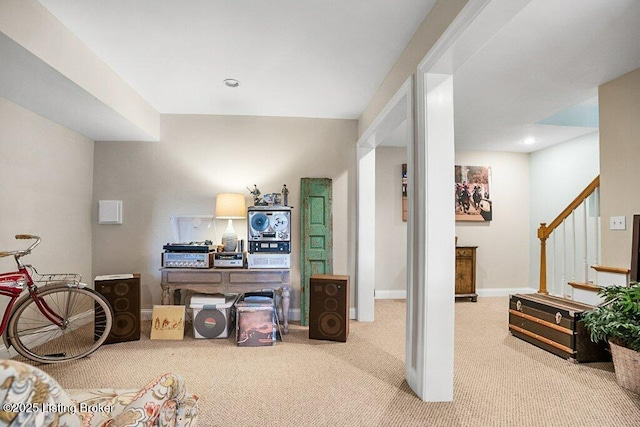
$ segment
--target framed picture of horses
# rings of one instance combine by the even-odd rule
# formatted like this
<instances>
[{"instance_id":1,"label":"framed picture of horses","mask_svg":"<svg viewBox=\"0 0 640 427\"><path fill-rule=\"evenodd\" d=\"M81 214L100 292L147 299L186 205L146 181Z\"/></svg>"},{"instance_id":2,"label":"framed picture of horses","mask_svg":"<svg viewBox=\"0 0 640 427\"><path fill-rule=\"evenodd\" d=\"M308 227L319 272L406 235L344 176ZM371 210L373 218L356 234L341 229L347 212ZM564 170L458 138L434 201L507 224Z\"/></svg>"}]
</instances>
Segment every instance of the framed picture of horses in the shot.
<instances>
[{"instance_id":1,"label":"framed picture of horses","mask_svg":"<svg viewBox=\"0 0 640 427\"><path fill-rule=\"evenodd\" d=\"M492 220L491 183L491 167L482 166L455 165L455 215L456 221L477 221L484 222Z\"/></svg>"}]
</instances>

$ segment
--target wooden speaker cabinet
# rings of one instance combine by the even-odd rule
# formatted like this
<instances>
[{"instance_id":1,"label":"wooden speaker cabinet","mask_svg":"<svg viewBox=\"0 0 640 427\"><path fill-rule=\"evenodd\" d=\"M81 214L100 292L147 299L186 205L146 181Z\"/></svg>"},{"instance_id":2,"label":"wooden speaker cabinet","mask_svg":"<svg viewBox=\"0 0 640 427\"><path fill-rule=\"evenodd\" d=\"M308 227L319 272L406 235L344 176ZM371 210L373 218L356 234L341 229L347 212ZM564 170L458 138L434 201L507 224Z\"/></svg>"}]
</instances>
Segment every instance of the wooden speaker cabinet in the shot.
<instances>
[{"instance_id":1,"label":"wooden speaker cabinet","mask_svg":"<svg viewBox=\"0 0 640 427\"><path fill-rule=\"evenodd\" d=\"M349 276L337 275L311 275L309 283L309 295L310 299L309 306L309 338L314 339L346 342L349 332L349 312L350 308L349 297L350 293L349 284Z\"/></svg>"},{"instance_id":2,"label":"wooden speaker cabinet","mask_svg":"<svg viewBox=\"0 0 640 427\"><path fill-rule=\"evenodd\" d=\"M140 339L140 275L135 273L133 278L121 279L99 280L95 280L95 290L106 298L112 307L114 314L112 329L104 344L138 340Z\"/></svg>"}]
</instances>

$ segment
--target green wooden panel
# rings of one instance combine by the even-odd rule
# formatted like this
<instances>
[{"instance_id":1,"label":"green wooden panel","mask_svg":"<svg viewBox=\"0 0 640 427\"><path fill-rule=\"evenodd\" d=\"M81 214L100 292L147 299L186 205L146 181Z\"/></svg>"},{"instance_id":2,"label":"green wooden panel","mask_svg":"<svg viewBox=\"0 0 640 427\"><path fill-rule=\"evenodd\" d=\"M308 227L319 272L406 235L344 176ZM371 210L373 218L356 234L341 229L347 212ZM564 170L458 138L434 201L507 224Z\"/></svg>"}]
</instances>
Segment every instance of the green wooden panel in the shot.
<instances>
[{"instance_id":1,"label":"green wooden panel","mask_svg":"<svg viewBox=\"0 0 640 427\"><path fill-rule=\"evenodd\" d=\"M308 326L309 294L309 278L315 274L333 274L332 235L332 180L328 178L301 178L301 245L300 268L301 276L300 280L301 296L300 306L301 310L301 325Z\"/></svg>"}]
</instances>

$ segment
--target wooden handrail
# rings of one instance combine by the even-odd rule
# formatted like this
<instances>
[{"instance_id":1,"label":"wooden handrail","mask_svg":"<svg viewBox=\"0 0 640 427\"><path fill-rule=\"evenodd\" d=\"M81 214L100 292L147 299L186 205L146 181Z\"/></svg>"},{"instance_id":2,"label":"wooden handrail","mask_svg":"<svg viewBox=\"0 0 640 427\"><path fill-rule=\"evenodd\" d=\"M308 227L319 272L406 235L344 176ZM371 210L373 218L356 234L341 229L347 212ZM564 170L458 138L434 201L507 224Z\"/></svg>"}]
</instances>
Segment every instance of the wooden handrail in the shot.
<instances>
[{"instance_id":1,"label":"wooden handrail","mask_svg":"<svg viewBox=\"0 0 640 427\"><path fill-rule=\"evenodd\" d=\"M598 175L563 211L562 213L547 226L544 227L544 237L548 238L551 233L566 219L568 218L573 211L583 203L585 199L591 195L600 184L600 177Z\"/></svg>"},{"instance_id":2,"label":"wooden handrail","mask_svg":"<svg viewBox=\"0 0 640 427\"><path fill-rule=\"evenodd\" d=\"M544 294L548 294L546 280L546 241L553 231L566 219L570 216L572 212L580 206L600 185L600 176L598 176L566 207L561 214L548 225L545 223L541 223L537 233L541 243L540 264L539 293Z\"/></svg>"}]
</instances>

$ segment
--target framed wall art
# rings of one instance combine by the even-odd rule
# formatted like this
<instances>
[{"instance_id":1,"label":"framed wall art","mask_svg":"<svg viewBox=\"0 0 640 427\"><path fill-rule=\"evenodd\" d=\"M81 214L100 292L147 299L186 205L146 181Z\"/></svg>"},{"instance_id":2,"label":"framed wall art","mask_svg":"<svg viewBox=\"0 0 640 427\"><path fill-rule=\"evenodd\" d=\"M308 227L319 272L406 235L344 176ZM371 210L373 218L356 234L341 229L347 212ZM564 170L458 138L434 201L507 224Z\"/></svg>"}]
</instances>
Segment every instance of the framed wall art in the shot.
<instances>
[{"instance_id":1,"label":"framed wall art","mask_svg":"<svg viewBox=\"0 0 640 427\"><path fill-rule=\"evenodd\" d=\"M455 165L455 184L454 188L455 196L455 215L456 221L477 221L484 222L492 220L491 183L491 167L481 166Z\"/></svg>"},{"instance_id":2,"label":"framed wall art","mask_svg":"<svg viewBox=\"0 0 640 427\"><path fill-rule=\"evenodd\" d=\"M408 202L407 185L408 181L407 172L407 164L402 164L402 221L407 223L408 217Z\"/></svg>"}]
</instances>

